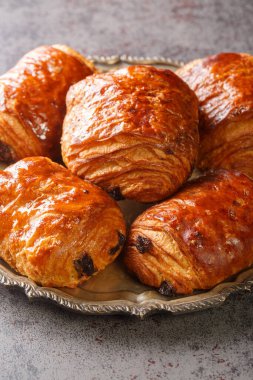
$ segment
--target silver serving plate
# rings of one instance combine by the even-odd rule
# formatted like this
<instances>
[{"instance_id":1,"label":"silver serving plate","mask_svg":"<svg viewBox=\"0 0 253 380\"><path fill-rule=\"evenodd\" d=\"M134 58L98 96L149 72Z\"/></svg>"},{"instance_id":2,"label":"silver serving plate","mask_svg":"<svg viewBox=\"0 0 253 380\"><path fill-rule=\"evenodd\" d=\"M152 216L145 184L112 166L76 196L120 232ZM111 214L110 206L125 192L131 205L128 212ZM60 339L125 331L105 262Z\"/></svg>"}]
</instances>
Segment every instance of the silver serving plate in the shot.
<instances>
[{"instance_id":1,"label":"silver serving plate","mask_svg":"<svg viewBox=\"0 0 253 380\"><path fill-rule=\"evenodd\" d=\"M124 313L137 316L142 318L148 314L152 314L162 312L168 312L176 314L198 311L209 308L219 306L227 299L230 294L240 291L251 291L253 284L253 268L247 270L242 272L228 281L220 284L208 291L200 292L190 296L178 297L164 297L151 288L143 285L129 275L126 271L119 258L116 262L108 266L105 270L94 277L81 286L75 289L61 288L50 288L39 286L31 280L14 272L4 261L0 260L0 283L9 286L16 286L24 289L25 294L30 298L42 298L50 300L66 308L86 314L120 314ZM99 57L89 57L102 72L132 64L149 64L173 70L182 65L182 62L174 61L168 58L158 57L133 57L122 55L123 56ZM131 201L121 201L119 204L125 216L128 226L147 206Z\"/></svg>"}]
</instances>

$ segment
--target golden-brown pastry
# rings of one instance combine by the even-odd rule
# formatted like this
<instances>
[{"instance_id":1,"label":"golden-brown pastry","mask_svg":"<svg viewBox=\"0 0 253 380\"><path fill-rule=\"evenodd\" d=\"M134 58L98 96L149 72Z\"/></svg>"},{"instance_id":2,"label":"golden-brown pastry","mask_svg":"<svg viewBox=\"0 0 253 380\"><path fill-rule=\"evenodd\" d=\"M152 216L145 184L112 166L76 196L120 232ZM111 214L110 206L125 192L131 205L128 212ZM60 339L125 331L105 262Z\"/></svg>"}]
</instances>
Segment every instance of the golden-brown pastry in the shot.
<instances>
[{"instance_id":1,"label":"golden-brown pastry","mask_svg":"<svg viewBox=\"0 0 253 380\"><path fill-rule=\"evenodd\" d=\"M163 295L181 294L189 294L198 289L209 289L232 275L253 264L253 182L246 176L238 172L232 172L221 170L216 173L211 173L187 184L185 188L169 200L152 207L139 216L133 224L130 233L125 261L127 267L144 283L158 288Z\"/></svg>"},{"instance_id":2,"label":"golden-brown pastry","mask_svg":"<svg viewBox=\"0 0 253 380\"><path fill-rule=\"evenodd\" d=\"M148 66L132 66L112 72L93 75L71 87L67 96L67 113L64 121L62 143L62 153L65 164L72 172L97 184L108 191L117 199L128 198L143 202L150 202L162 199L174 192L188 177L192 170L196 158L198 146L198 109L197 98L187 85L170 70L163 70Z\"/></svg>"},{"instance_id":3,"label":"golden-brown pastry","mask_svg":"<svg viewBox=\"0 0 253 380\"><path fill-rule=\"evenodd\" d=\"M20 273L45 286L74 287L103 269L117 257L123 246L125 238L125 224L120 210L114 200L101 189L72 175L68 170L45 157L35 157L22 160L0 172L0 256L13 268Z\"/></svg>"},{"instance_id":4,"label":"golden-brown pastry","mask_svg":"<svg viewBox=\"0 0 253 380\"><path fill-rule=\"evenodd\" d=\"M42 46L26 54L16 65L16 66L0 77L0 161L9 163L25 157L42 155L57 159L60 157L60 139L62 131L62 124L66 111L65 100L66 94L70 86L84 78L88 75L92 74L94 70L91 64L79 54L67 46L61 45L54 45L52 46Z\"/></svg>"},{"instance_id":5,"label":"golden-brown pastry","mask_svg":"<svg viewBox=\"0 0 253 380\"><path fill-rule=\"evenodd\" d=\"M220 53L220 54L191 62L176 72L181 76L195 92L198 97L200 106L200 151L197 165L199 169L204 170L211 168L218 168L235 169L253 177L253 56L247 54L237 53Z\"/></svg>"}]
</instances>

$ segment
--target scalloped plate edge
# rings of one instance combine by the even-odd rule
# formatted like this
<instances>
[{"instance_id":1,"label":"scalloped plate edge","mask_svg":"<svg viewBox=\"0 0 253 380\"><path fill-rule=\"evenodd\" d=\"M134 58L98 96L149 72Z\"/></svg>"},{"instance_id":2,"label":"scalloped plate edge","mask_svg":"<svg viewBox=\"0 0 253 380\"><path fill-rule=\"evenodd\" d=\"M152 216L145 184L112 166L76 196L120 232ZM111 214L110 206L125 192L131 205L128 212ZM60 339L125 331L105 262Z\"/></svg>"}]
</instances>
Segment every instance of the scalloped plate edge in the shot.
<instances>
[{"instance_id":1,"label":"scalloped plate edge","mask_svg":"<svg viewBox=\"0 0 253 380\"><path fill-rule=\"evenodd\" d=\"M163 312L168 312L174 315L199 311L214 307L221 306L230 295L240 291L251 291L253 284L253 268L240 273L233 282L225 282L218 285L209 291L195 295L187 297L166 300L149 300L138 303L126 300L120 300L96 302L85 301L65 294L61 290L52 288L41 287L28 278L16 274L0 263L0 283L6 286L18 287L23 289L29 299L42 298L50 300L62 307L85 314L101 315L110 314L127 314L143 318L148 315ZM136 64L167 65L175 68L183 66L184 62L160 56L148 57L138 57L123 54L125 55L101 56L87 56L93 63L98 64L112 66L121 63Z\"/></svg>"},{"instance_id":2,"label":"scalloped plate edge","mask_svg":"<svg viewBox=\"0 0 253 380\"><path fill-rule=\"evenodd\" d=\"M183 61L175 60L171 59L171 58L159 56L148 57L138 56L140 57L134 56L132 56L123 54L123 55L101 56L94 55L90 56L87 56L87 60L88 59L94 63L97 64L115 65L119 63L138 64L144 64L149 65L147 64L156 65L168 65L176 68L181 67L185 64Z\"/></svg>"},{"instance_id":3,"label":"scalloped plate edge","mask_svg":"<svg viewBox=\"0 0 253 380\"><path fill-rule=\"evenodd\" d=\"M41 287L25 277L16 274L0 264L0 283L6 286L16 286L23 289L29 299L40 298L44 298L50 300L59 305L72 310L86 314L94 314L98 315L111 314L127 314L143 318L149 314L154 314L162 311L174 314L180 314L198 311L222 305L230 294L242 291L251 291L253 284L253 268L250 269L238 275L236 282L222 283L215 287L210 291L187 297L167 300L169 301L157 300L145 301L138 303L132 301L120 300L97 302L84 301L65 294L60 290L52 288ZM247 279L243 282L238 282L242 276Z\"/></svg>"}]
</instances>

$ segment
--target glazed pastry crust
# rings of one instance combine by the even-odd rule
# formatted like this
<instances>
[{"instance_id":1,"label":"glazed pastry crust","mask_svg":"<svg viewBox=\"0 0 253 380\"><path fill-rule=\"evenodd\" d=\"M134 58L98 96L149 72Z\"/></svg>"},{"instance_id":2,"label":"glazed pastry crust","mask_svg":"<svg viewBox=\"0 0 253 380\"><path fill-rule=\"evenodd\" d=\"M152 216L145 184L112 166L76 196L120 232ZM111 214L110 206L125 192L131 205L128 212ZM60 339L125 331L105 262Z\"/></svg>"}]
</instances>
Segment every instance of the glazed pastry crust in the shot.
<instances>
[{"instance_id":1,"label":"glazed pastry crust","mask_svg":"<svg viewBox=\"0 0 253 380\"><path fill-rule=\"evenodd\" d=\"M117 257L123 247L125 234L125 224L120 210L115 201L102 190L95 186L72 175L68 170L44 157L25 158L0 173L0 256L15 270L44 286L67 287L75 287L103 269Z\"/></svg>"},{"instance_id":2,"label":"glazed pastry crust","mask_svg":"<svg viewBox=\"0 0 253 380\"><path fill-rule=\"evenodd\" d=\"M54 46L42 46L26 54L16 65L16 66L0 77L0 161L5 162L12 162L28 156L36 156L41 155L50 157L56 159L60 159L60 139L62 131L62 125L66 110L65 101L66 94L70 86L93 73L93 69L92 65L88 63L86 59L69 47L62 45L56 45Z\"/></svg>"},{"instance_id":3,"label":"glazed pastry crust","mask_svg":"<svg viewBox=\"0 0 253 380\"><path fill-rule=\"evenodd\" d=\"M172 293L189 294L198 289L209 289L232 275L253 264L253 244L252 240L253 222L253 182L247 177L240 173L221 170L215 173L210 173L188 184L180 192L170 199L158 205L153 206L138 217L131 227L127 248L124 260L127 267L134 274L145 284L159 288L163 294L171 295Z\"/></svg>"},{"instance_id":4,"label":"glazed pastry crust","mask_svg":"<svg viewBox=\"0 0 253 380\"><path fill-rule=\"evenodd\" d=\"M235 169L253 177L253 56L241 53L220 53L220 54L202 59L196 60L177 70L177 74L193 89L198 97L200 106L200 149L198 161L198 167L202 170L213 168L218 168Z\"/></svg>"},{"instance_id":5,"label":"glazed pastry crust","mask_svg":"<svg viewBox=\"0 0 253 380\"><path fill-rule=\"evenodd\" d=\"M118 197L123 197L145 202L160 200L172 193L187 179L192 170L196 158L198 145L198 107L197 100L194 94L184 82L169 70L161 70L147 66L132 66L113 72L93 75L71 87L67 96L67 113L64 121L62 141L62 154L64 162L72 172L97 184Z\"/></svg>"},{"instance_id":6,"label":"glazed pastry crust","mask_svg":"<svg viewBox=\"0 0 253 380\"><path fill-rule=\"evenodd\" d=\"M68 55L72 56L78 60L83 64L84 64L90 69L92 73L98 72L98 71L92 62L90 61L81 54L76 51L68 46L67 45L55 44L51 46L52 47L65 53Z\"/></svg>"}]
</instances>

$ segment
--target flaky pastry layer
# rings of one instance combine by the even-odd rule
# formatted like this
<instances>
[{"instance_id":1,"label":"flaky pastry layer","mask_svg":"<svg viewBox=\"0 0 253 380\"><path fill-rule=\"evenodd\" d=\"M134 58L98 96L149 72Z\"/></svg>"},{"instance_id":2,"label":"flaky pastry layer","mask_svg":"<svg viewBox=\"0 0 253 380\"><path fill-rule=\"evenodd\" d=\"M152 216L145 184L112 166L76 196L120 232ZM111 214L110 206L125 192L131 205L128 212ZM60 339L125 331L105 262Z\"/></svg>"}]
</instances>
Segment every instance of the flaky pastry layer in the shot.
<instances>
[{"instance_id":1,"label":"flaky pastry layer","mask_svg":"<svg viewBox=\"0 0 253 380\"><path fill-rule=\"evenodd\" d=\"M236 53L220 53L220 54L191 62L182 68L177 70L177 74L194 90L199 100L200 110L200 148L197 166L202 170L213 168L235 169L253 177L253 58L250 54Z\"/></svg>"},{"instance_id":2,"label":"flaky pastry layer","mask_svg":"<svg viewBox=\"0 0 253 380\"><path fill-rule=\"evenodd\" d=\"M168 70L161 70L147 66L132 66L120 70L103 74L96 74L91 76L71 87L67 96L67 112L64 122L62 141L62 153L64 162L72 172L101 186L112 194L144 202L150 202L162 199L174 192L188 177L192 170L197 155L198 143L198 107L196 97L186 84L172 72Z\"/></svg>"},{"instance_id":3,"label":"flaky pastry layer","mask_svg":"<svg viewBox=\"0 0 253 380\"><path fill-rule=\"evenodd\" d=\"M159 288L162 294L168 295L177 294L189 294L196 290L211 288L222 281L253 264L253 242L252 238L253 224L253 182L241 173L225 171L219 171L215 173L210 173L188 184L172 198L150 208L136 219L131 228L124 260L129 270L137 276L142 283Z\"/></svg>"},{"instance_id":4,"label":"flaky pastry layer","mask_svg":"<svg viewBox=\"0 0 253 380\"><path fill-rule=\"evenodd\" d=\"M20 273L45 286L68 287L75 287L103 269L117 257L123 247L125 239L125 223L120 210L115 201L102 190L86 181L80 179L72 175L68 170L44 157L35 157L22 160L0 172L0 256L13 268Z\"/></svg>"},{"instance_id":5,"label":"flaky pastry layer","mask_svg":"<svg viewBox=\"0 0 253 380\"><path fill-rule=\"evenodd\" d=\"M62 131L62 123L66 111L65 100L66 94L70 86L93 73L93 68L90 63L87 66L87 60L72 49L63 45L56 45L54 46L42 46L33 50L28 53L10 70L0 77L0 161L5 162L13 162L25 157L42 155L56 159L60 159L60 139Z\"/></svg>"}]
</instances>

